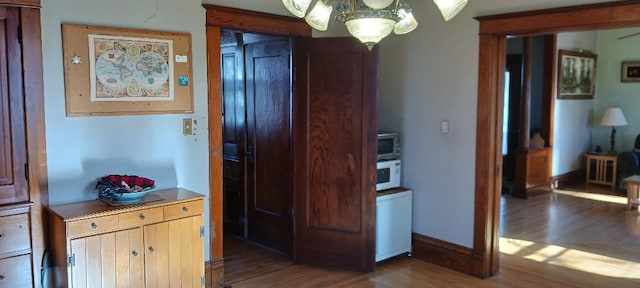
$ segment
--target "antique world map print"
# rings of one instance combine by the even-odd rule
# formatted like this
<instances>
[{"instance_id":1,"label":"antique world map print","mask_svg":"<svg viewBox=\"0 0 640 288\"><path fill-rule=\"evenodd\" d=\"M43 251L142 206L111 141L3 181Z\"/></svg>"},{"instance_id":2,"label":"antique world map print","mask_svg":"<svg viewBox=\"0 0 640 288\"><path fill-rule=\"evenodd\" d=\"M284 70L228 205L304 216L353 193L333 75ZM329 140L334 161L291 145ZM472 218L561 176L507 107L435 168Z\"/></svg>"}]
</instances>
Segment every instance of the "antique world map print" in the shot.
<instances>
[{"instance_id":1,"label":"antique world map print","mask_svg":"<svg viewBox=\"0 0 640 288\"><path fill-rule=\"evenodd\" d=\"M91 101L170 101L174 100L173 77L173 45L172 40L113 36L89 34L89 46L91 90Z\"/></svg>"}]
</instances>

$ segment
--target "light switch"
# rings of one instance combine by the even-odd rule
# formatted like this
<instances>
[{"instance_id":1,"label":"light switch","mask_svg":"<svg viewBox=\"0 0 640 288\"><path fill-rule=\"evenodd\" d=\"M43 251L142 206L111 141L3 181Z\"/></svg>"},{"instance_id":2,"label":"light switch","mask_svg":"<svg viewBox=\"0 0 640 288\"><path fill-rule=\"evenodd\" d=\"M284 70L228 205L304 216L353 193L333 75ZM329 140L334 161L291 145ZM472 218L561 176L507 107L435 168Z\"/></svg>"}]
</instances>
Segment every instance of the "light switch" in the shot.
<instances>
[{"instance_id":1,"label":"light switch","mask_svg":"<svg viewBox=\"0 0 640 288\"><path fill-rule=\"evenodd\" d=\"M442 134L446 134L449 133L449 122L448 120L445 120L441 121L440 129Z\"/></svg>"},{"instance_id":2,"label":"light switch","mask_svg":"<svg viewBox=\"0 0 640 288\"><path fill-rule=\"evenodd\" d=\"M186 135L192 135L192 118L184 118L183 121L183 134Z\"/></svg>"}]
</instances>

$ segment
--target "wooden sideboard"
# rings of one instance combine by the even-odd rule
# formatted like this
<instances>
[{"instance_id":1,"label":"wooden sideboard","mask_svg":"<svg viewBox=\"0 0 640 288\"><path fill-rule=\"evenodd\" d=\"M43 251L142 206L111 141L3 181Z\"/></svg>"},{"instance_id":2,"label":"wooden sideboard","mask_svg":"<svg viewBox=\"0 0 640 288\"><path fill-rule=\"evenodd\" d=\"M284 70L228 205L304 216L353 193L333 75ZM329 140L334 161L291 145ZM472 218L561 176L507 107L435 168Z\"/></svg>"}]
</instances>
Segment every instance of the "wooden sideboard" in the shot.
<instances>
[{"instance_id":1,"label":"wooden sideboard","mask_svg":"<svg viewBox=\"0 0 640 288\"><path fill-rule=\"evenodd\" d=\"M54 260L53 279L53 287L199 287L205 286L204 259L204 228L203 224L204 196L182 189L168 189L147 194L141 203L116 207L110 206L99 200L81 202L49 207L51 251Z\"/></svg>"}]
</instances>

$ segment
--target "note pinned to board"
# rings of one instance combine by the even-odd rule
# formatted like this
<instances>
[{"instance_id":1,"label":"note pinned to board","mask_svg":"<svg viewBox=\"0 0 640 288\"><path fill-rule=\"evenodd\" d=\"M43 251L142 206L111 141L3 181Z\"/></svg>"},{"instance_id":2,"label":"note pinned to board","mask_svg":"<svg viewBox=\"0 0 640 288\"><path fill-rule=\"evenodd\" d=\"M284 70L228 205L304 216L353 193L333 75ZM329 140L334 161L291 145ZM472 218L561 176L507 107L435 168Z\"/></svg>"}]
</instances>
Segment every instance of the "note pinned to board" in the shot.
<instances>
[{"instance_id":1,"label":"note pinned to board","mask_svg":"<svg viewBox=\"0 0 640 288\"><path fill-rule=\"evenodd\" d=\"M175 55L175 62L178 63L187 63L188 61L188 56L186 55Z\"/></svg>"}]
</instances>

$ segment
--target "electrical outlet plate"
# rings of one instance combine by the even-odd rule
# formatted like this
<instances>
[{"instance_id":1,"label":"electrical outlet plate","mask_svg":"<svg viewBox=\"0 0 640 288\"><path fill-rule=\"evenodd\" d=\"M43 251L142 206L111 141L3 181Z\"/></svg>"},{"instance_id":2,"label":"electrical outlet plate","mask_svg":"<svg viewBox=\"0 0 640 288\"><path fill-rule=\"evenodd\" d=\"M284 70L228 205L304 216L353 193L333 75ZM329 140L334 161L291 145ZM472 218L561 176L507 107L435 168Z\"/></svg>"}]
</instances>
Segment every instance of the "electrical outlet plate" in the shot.
<instances>
[{"instance_id":1,"label":"electrical outlet plate","mask_svg":"<svg viewBox=\"0 0 640 288\"><path fill-rule=\"evenodd\" d=\"M183 134L186 135L192 135L192 118L184 118L183 121Z\"/></svg>"},{"instance_id":2,"label":"electrical outlet plate","mask_svg":"<svg viewBox=\"0 0 640 288\"><path fill-rule=\"evenodd\" d=\"M449 133L449 121L445 120L441 121L440 129L442 134L446 134Z\"/></svg>"}]
</instances>

